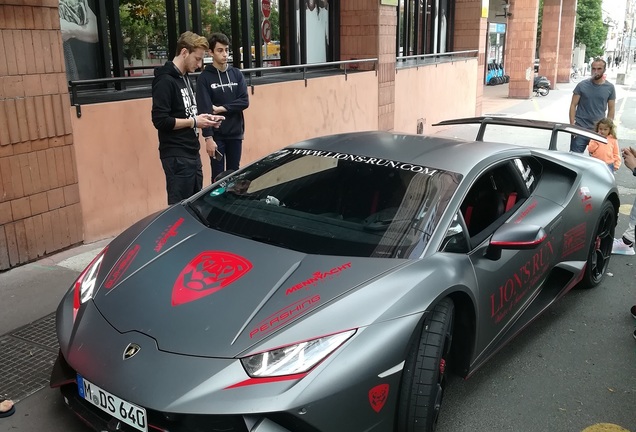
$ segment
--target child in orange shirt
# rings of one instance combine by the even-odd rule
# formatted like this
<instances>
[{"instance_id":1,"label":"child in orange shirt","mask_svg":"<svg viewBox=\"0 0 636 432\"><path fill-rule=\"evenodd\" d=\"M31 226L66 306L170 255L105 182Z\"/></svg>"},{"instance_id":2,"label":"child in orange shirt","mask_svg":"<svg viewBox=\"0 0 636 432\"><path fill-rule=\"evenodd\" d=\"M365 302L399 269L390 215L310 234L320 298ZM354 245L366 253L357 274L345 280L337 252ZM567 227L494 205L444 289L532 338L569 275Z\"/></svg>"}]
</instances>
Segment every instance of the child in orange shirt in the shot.
<instances>
[{"instance_id":1,"label":"child in orange shirt","mask_svg":"<svg viewBox=\"0 0 636 432\"><path fill-rule=\"evenodd\" d=\"M606 137L607 139L607 144L605 144L595 140L590 140L588 147L588 151L591 156L603 161L607 164L611 172L617 171L621 164L620 152L616 135L616 127L613 121L608 118L603 118L596 123L596 132Z\"/></svg>"}]
</instances>

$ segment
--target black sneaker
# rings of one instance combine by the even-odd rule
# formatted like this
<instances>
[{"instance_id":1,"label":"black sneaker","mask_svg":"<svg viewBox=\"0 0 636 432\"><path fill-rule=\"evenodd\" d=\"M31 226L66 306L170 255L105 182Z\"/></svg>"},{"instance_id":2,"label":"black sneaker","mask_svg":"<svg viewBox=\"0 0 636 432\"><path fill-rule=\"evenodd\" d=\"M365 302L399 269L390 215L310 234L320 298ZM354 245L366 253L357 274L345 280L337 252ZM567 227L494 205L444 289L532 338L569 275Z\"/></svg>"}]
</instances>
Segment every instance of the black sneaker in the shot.
<instances>
[{"instance_id":1,"label":"black sneaker","mask_svg":"<svg viewBox=\"0 0 636 432\"><path fill-rule=\"evenodd\" d=\"M630 311L633 318L636 319L636 305L635 305L631 307Z\"/></svg>"}]
</instances>

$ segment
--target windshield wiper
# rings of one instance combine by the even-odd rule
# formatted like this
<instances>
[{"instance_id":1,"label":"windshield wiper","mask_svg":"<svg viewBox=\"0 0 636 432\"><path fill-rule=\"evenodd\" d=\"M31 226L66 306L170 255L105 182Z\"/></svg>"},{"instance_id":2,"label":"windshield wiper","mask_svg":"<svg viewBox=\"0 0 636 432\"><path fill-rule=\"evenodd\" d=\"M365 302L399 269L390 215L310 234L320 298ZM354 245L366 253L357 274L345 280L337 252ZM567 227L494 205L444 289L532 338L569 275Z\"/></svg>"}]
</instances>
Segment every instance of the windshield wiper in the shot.
<instances>
[{"instance_id":1,"label":"windshield wiper","mask_svg":"<svg viewBox=\"0 0 636 432\"><path fill-rule=\"evenodd\" d=\"M193 205L193 203L186 201L185 203L187 207L204 225L209 228L210 227L210 223L208 221L197 207Z\"/></svg>"}]
</instances>

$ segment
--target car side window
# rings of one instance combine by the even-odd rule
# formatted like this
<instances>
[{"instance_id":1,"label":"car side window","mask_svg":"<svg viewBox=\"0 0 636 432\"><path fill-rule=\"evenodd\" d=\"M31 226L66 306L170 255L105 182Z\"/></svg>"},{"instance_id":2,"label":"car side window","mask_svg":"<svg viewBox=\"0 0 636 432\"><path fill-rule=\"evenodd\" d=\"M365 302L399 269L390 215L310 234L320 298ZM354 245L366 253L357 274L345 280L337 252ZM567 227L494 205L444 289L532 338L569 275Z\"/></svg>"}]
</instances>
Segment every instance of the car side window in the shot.
<instances>
[{"instance_id":1,"label":"car side window","mask_svg":"<svg viewBox=\"0 0 636 432\"><path fill-rule=\"evenodd\" d=\"M532 193L536 187L541 173L541 167L539 163L535 159L531 158L518 158L513 160L513 165L516 170L521 177L525 186L529 195Z\"/></svg>"},{"instance_id":2,"label":"car side window","mask_svg":"<svg viewBox=\"0 0 636 432\"><path fill-rule=\"evenodd\" d=\"M528 196L528 190L535 182L533 171L528 169L520 160L516 159L499 165L483 173L474 183L468 192L460 207L470 239L471 245L475 246L481 242L507 220L510 214L515 211ZM521 168L526 175L524 177Z\"/></svg>"}]
</instances>

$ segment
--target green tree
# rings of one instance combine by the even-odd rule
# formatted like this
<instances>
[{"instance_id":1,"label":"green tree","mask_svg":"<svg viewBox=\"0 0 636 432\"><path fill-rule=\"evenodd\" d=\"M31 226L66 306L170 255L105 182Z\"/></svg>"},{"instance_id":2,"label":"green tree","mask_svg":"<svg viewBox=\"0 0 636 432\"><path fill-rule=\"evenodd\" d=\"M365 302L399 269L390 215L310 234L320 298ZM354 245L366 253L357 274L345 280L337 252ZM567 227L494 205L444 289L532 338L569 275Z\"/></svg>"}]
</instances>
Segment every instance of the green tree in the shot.
<instances>
[{"instance_id":1,"label":"green tree","mask_svg":"<svg viewBox=\"0 0 636 432\"><path fill-rule=\"evenodd\" d=\"M201 2L202 30L206 37L215 32L220 32L231 38L232 33L231 26L230 7L228 3Z\"/></svg>"},{"instance_id":2,"label":"green tree","mask_svg":"<svg viewBox=\"0 0 636 432\"><path fill-rule=\"evenodd\" d=\"M586 45L586 57L593 57L602 56L604 52L604 46L607 34L607 28L603 23L601 6L602 0L579 0L577 6L577 19L575 33L575 44L581 43Z\"/></svg>"},{"instance_id":3,"label":"green tree","mask_svg":"<svg viewBox=\"0 0 636 432\"><path fill-rule=\"evenodd\" d=\"M120 5L120 13L121 27L124 46L124 53L130 64L133 58L141 58L148 47L161 51L165 51L167 44L167 23L165 7L165 0L121 0Z\"/></svg>"},{"instance_id":4,"label":"green tree","mask_svg":"<svg viewBox=\"0 0 636 432\"><path fill-rule=\"evenodd\" d=\"M544 0L540 0L539 4L538 19L537 34L536 41L535 58L539 58L539 50L541 43L542 21L543 16L543 12Z\"/></svg>"}]
</instances>

